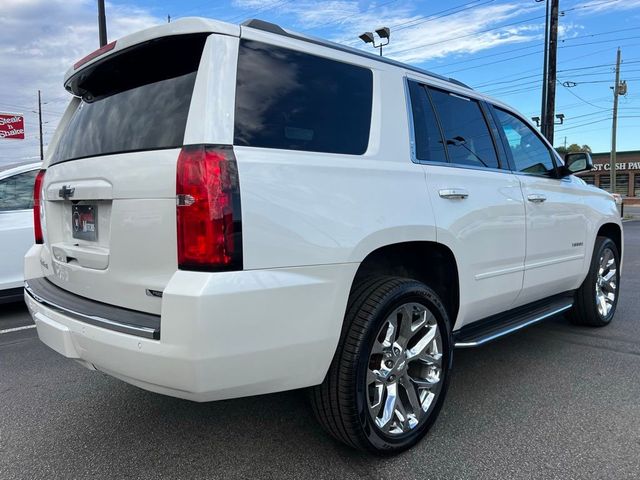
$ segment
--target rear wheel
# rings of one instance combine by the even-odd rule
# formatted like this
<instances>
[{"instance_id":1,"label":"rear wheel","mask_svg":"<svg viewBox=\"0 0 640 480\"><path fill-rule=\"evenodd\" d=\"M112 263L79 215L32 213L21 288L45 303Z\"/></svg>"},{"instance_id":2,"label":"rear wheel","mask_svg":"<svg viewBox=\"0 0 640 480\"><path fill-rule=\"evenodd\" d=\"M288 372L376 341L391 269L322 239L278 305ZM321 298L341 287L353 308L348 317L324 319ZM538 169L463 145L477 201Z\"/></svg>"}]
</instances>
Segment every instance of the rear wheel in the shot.
<instances>
[{"instance_id":1,"label":"rear wheel","mask_svg":"<svg viewBox=\"0 0 640 480\"><path fill-rule=\"evenodd\" d=\"M447 389L451 357L451 343L446 310L435 292L425 285L413 280L394 277L376 277L362 284L352 292L345 319L345 327L331 367L323 383L312 389L311 398L316 415L324 427L336 438L359 449L382 453L394 453L409 448L423 437L438 415Z\"/></svg>"},{"instance_id":2,"label":"rear wheel","mask_svg":"<svg viewBox=\"0 0 640 480\"><path fill-rule=\"evenodd\" d=\"M610 323L615 313L618 298L620 274L619 267L619 253L615 244L610 238L598 236L596 240L590 269L584 282L577 292L575 304L570 315L571 321L576 324L600 327Z\"/></svg>"}]
</instances>

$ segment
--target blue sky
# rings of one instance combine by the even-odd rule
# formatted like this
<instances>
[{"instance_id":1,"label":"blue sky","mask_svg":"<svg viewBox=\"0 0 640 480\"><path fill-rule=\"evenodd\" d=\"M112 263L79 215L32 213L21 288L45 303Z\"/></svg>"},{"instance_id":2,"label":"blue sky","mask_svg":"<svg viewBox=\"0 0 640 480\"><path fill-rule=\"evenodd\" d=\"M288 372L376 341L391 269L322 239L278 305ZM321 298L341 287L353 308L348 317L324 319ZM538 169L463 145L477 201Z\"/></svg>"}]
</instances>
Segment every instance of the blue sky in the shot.
<instances>
[{"instance_id":1,"label":"blue sky","mask_svg":"<svg viewBox=\"0 0 640 480\"><path fill-rule=\"evenodd\" d=\"M386 56L456 78L515 107L529 117L539 115L544 18L544 3L533 0L456 0L452 1L410 0L351 1L347 0L240 0L216 1L191 0L111 0L107 5L109 40L145 27L186 16L206 16L236 23L254 17L277 23L285 28L328 39L359 48L373 50L358 39L360 33L382 26L391 26L391 44L384 49ZM558 78L560 82L575 82L575 86L568 88L558 84L556 112L565 114L565 124L556 126L556 146L566 143L588 144L597 152L610 150L613 71L617 46L621 46L623 62L621 78L628 81L628 94L620 98L618 151L640 149L640 0L560 0L560 40L558 54ZM80 57L97 47L95 0L3 0L0 4L0 68L4 73L4 85L0 86L0 111L26 114L27 141L0 141L0 162L36 156L38 140L35 107L36 90L41 88L45 102L45 145L53 132L68 99L62 85L62 77L67 67Z\"/></svg>"}]
</instances>

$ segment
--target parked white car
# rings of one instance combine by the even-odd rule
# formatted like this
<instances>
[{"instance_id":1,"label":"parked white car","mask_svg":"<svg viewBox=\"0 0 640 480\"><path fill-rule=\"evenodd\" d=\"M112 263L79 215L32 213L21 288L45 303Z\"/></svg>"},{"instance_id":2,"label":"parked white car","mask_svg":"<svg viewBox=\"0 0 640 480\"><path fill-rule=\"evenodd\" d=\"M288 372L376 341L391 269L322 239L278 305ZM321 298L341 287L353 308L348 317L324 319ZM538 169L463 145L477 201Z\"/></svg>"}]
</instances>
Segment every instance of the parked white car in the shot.
<instances>
[{"instance_id":1,"label":"parked white car","mask_svg":"<svg viewBox=\"0 0 640 480\"><path fill-rule=\"evenodd\" d=\"M48 149L44 172L36 181L37 242L25 256L26 298L41 340L60 354L147 390L202 402L311 386L311 403L321 423L335 437L352 446L374 452L398 452L416 443L434 422L445 398L454 347L474 347L565 311L577 323L602 327L611 321L617 305L624 235L612 196L588 186L571 174L592 168L589 154L568 154L563 161L519 112L456 81L347 47L288 32L275 25L253 20L240 26L204 19L185 19L120 38L75 64L65 75L65 86L74 96Z\"/></svg>"},{"instance_id":2,"label":"parked white car","mask_svg":"<svg viewBox=\"0 0 640 480\"><path fill-rule=\"evenodd\" d=\"M40 167L40 163L24 162L4 165L0 164L0 304L9 302L22 301L24 293L23 260L24 256L34 242L33 223L33 188L36 175Z\"/></svg>"}]
</instances>

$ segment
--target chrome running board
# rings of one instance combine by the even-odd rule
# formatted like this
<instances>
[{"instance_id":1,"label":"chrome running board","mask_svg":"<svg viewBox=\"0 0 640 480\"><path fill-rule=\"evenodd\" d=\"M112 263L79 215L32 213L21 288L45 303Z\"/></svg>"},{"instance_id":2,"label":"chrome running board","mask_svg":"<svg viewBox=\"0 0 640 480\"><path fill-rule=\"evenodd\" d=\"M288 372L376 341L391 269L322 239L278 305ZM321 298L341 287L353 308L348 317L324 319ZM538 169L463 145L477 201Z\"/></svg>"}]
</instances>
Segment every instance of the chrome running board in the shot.
<instances>
[{"instance_id":1,"label":"chrome running board","mask_svg":"<svg viewBox=\"0 0 640 480\"><path fill-rule=\"evenodd\" d=\"M506 335L513 333L519 330L558 315L570 309L574 302L573 291L528 305L472 323L453 333L454 343L455 348L471 348L480 346Z\"/></svg>"}]
</instances>

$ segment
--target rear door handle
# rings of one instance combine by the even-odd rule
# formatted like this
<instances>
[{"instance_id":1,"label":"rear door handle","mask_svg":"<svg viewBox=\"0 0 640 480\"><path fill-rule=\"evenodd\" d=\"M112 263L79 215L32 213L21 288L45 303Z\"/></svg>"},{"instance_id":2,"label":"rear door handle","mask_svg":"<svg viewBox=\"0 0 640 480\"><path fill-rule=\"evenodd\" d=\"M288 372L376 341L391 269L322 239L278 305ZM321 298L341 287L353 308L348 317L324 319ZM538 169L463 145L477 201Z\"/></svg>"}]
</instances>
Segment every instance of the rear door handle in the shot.
<instances>
[{"instance_id":1,"label":"rear door handle","mask_svg":"<svg viewBox=\"0 0 640 480\"><path fill-rule=\"evenodd\" d=\"M455 188L451 188L447 189L443 189L439 190L439 197L447 199L464 199L468 197L469 193L465 189Z\"/></svg>"},{"instance_id":2,"label":"rear door handle","mask_svg":"<svg viewBox=\"0 0 640 480\"><path fill-rule=\"evenodd\" d=\"M541 194L529 194L527 198L529 202L536 203L541 203L545 201L547 199L545 195Z\"/></svg>"}]
</instances>

